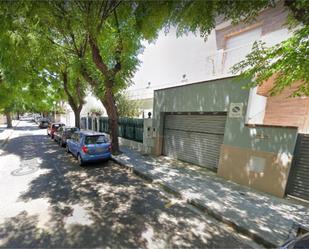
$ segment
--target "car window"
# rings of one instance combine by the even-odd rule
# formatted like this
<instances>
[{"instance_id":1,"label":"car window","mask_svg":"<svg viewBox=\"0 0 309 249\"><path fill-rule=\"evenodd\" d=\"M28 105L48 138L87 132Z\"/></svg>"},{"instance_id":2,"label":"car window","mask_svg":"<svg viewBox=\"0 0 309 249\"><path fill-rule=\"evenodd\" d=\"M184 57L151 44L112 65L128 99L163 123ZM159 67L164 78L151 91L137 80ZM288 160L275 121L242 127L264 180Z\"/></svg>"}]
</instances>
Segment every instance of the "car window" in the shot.
<instances>
[{"instance_id":1,"label":"car window","mask_svg":"<svg viewBox=\"0 0 309 249\"><path fill-rule=\"evenodd\" d=\"M65 131L66 133L71 134L79 130L78 128L66 128Z\"/></svg>"},{"instance_id":2,"label":"car window","mask_svg":"<svg viewBox=\"0 0 309 249\"><path fill-rule=\"evenodd\" d=\"M93 144L99 144L106 143L108 142L107 138L103 135L95 135L93 136L86 136L85 139L85 143L86 145Z\"/></svg>"},{"instance_id":3,"label":"car window","mask_svg":"<svg viewBox=\"0 0 309 249\"><path fill-rule=\"evenodd\" d=\"M71 138L75 143L76 135L77 134L73 134L71 137Z\"/></svg>"},{"instance_id":4,"label":"car window","mask_svg":"<svg viewBox=\"0 0 309 249\"><path fill-rule=\"evenodd\" d=\"M76 133L72 135L72 138L74 142L78 143L79 141L79 134Z\"/></svg>"}]
</instances>

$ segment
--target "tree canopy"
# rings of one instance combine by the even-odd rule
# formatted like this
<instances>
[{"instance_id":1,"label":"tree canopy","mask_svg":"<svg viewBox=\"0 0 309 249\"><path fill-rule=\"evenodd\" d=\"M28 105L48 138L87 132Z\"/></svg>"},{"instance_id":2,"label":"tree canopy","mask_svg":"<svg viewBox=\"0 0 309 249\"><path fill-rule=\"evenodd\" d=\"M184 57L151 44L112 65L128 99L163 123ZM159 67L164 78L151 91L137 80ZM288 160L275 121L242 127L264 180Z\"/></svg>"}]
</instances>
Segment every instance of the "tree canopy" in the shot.
<instances>
[{"instance_id":1,"label":"tree canopy","mask_svg":"<svg viewBox=\"0 0 309 249\"><path fill-rule=\"evenodd\" d=\"M119 106L116 102L116 96L131 84L131 80L140 63L138 56L143 50L142 41L146 40L151 41L155 40L160 30L176 26L179 35L192 31L199 32L205 39L215 26L218 19L231 20L235 23L252 21L261 10L275 5L277 1L269 0L244 1L240 0L221 0L209 1L189 0L167 1L126 1L116 0L94 1L71 0L45 1L9 1L0 3L1 24L0 31L0 92L6 99L0 99L0 106L9 106L15 99L22 100L17 109L29 109L42 110L52 106L49 102L66 98L77 116L81 108L86 89L90 88L103 104L109 117L113 150L118 151L118 128ZM273 48L266 48L261 45L256 44L252 53L242 62L233 69L237 72L241 72L243 76L253 78L258 85L272 75L278 73L274 91L278 91L296 80L302 80L303 83L299 89L299 94L308 94L308 75L305 71L308 67L308 0L284 0L291 13L291 19L296 26L294 36ZM24 98L15 97L20 95Z\"/></svg>"},{"instance_id":2,"label":"tree canopy","mask_svg":"<svg viewBox=\"0 0 309 249\"><path fill-rule=\"evenodd\" d=\"M290 9L290 16L287 25L293 30L293 36L274 46L268 47L263 42L256 42L253 46L252 52L246 56L245 60L235 65L233 68L233 73L240 73L240 77L251 78L254 85L260 85L274 75L276 75L273 86L270 93L273 95L281 92L284 88L288 87L297 82L297 89L293 95L296 96L309 96L309 75L308 71L309 65L309 1L305 0L293 1L289 0L284 2Z\"/></svg>"}]
</instances>

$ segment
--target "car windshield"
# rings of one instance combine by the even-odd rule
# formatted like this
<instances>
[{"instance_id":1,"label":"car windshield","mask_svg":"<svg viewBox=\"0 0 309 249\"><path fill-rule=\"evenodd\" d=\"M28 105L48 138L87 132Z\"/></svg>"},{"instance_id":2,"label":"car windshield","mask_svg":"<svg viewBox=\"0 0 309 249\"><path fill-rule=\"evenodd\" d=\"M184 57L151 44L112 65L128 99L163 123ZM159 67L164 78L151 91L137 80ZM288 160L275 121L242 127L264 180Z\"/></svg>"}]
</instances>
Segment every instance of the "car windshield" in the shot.
<instances>
[{"instance_id":1,"label":"car windshield","mask_svg":"<svg viewBox=\"0 0 309 249\"><path fill-rule=\"evenodd\" d=\"M70 134L70 135L79 130L78 128L66 128L65 130L65 134Z\"/></svg>"},{"instance_id":2,"label":"car windshield","mask_svg":"<svg viewBox=\"0 0 309 249\"><path fill-rule=\"evenodd\" d=\"M86 136L85 139L85 143L86 145L93 144L99 144L106 143L108 142L107 138L103 135L95 135L93 136Z\"/></svg>"}]
</instances>

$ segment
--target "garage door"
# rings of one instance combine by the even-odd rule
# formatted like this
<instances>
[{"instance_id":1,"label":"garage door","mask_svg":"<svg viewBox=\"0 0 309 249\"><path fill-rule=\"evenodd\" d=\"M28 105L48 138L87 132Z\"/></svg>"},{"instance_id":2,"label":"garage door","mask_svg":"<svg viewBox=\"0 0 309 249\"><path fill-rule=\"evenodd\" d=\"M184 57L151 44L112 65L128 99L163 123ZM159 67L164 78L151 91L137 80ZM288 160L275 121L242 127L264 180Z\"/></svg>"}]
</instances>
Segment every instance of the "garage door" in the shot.
<instances>
[{"instance_id":1,"label":"garage door","mask_svg":"<svg viewBox=\"0 0 309 249\"><path fill-rule=\"evenodd\" d=\"M220 153L220 148L223 141L226 118L226 114L196 114L192 115L182 114L165 114L164 133L163 154L174 158L195 164L205 167L216 169L218 165Z\"/></svg>"},{"instance_id":2,"label":"garage door","mask_svg":"<svg viewBox=\"0 0 309 249\"><path fill-rule=\"evenodd\" d=\"M293 196L309 201L309 134L298 134L297 142L294 155L292 166L290 172L288 181L287 194Z\"/></svg>"}]
</instances>

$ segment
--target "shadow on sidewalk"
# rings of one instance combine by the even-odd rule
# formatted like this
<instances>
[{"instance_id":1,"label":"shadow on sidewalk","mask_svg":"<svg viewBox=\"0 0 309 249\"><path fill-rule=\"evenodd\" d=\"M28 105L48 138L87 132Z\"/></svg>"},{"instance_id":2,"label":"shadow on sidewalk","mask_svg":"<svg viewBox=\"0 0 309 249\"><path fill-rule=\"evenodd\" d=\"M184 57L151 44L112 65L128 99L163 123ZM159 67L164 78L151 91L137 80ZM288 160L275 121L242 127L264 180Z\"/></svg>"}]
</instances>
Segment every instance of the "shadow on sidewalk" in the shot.
<instances>
[{"instance_id":1,"label":"shadow on sidewalk","mask_svg":"<svg viewBox=\"0 0 309 249\"><path fill-rule=\"evenodd\" d=\"M160 181L166 187L179 194L191 203L193 202L203 210L208 212L221 220L225 220L230 224L231 222L244 232L258 236L257 240L266 244L279 245L287 240L294 226L294 222L299 223L308 222L309 212L309 208L305 206L295 204L283 199L268 195L241 185L236 184L219 177L214 173L203 168L162 156L158 157L144 156L127 148L122 148L124 154L114 157L119 159L123 164L132 165L136 171L147 176L156 181Z\"/></svg>"}]
</instances>

